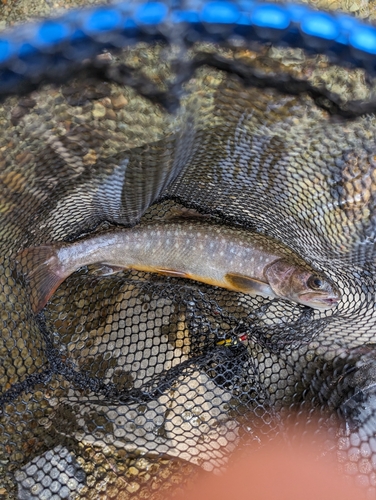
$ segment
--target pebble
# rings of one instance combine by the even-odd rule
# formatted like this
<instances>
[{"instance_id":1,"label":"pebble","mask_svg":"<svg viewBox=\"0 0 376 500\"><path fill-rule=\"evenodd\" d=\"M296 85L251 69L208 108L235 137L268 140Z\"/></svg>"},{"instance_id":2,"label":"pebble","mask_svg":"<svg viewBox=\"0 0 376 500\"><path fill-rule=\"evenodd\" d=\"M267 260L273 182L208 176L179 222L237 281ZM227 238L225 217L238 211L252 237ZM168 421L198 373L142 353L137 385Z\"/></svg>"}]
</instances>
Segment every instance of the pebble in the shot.
<instances>
[{"instance_id":1,"label":"pebble","mask_svg":"<svg viewBox=\"0 0 376 500\"><path fill-rule=\"evenodd\" d=\"M94 119L102 118L104 117L106 113L106 109L102 104L97 102L98 103L94 103L92 114Z\"/></svg>"},{"instance_id":2,"label":"pebble","mask_svg":"<svg viewBox=\"0 0 376 500\"><path fill-rule=\"evenodd\" d=\"M121 94L120 95L111 97L112 105L114 109L120 109L125 107L128 103L127 99Z\"/></svg>"}]
</instances>

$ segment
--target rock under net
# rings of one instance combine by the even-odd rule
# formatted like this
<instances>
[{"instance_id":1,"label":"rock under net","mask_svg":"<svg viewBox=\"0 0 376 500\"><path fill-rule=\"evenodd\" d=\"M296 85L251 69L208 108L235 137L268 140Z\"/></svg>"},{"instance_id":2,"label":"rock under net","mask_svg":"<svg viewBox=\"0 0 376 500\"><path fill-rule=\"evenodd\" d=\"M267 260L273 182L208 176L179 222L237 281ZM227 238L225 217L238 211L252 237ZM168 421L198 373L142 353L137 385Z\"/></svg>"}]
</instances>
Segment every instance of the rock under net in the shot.
<instances>
[{"instance_id":1,"label":"rock under net","mask_svg":"<svg viewBox=\"0 0 376 500\"><path fill-rule=\"evenodd\" d=\"M0 294L2 323L1 340L0 498L165 498L167 493L185 485L200 468L211 471L223 467L245 434L254 447L284 431L285 420L294 420L297 412L318 416L345 471L375 497L375 296L375 117L364 113L364 102L372 102L373 80L362 70L336 66L323 56L308 57L300 50L230 40L226 46L192 40L188 44L177 39L175 33L170 45L164 39L104 52L83 67L80 75L60 85L47 83L36 90L22 87L24 95L5 98L1 109L0 168L1 254ZM32 313L30 286L15 257L21 249L54 241L70 241L106 230L148 223L160 224L184 214L185 209L194 209L207 220L272 236L333 280L343 293L339 306L325 313L283 300L254 297L185 280L130 270L102 277L94 267L83 267L66 279L40 314ZM166 105L171 88L180 101L173 111Z\"/></svg>"}]
</instances>

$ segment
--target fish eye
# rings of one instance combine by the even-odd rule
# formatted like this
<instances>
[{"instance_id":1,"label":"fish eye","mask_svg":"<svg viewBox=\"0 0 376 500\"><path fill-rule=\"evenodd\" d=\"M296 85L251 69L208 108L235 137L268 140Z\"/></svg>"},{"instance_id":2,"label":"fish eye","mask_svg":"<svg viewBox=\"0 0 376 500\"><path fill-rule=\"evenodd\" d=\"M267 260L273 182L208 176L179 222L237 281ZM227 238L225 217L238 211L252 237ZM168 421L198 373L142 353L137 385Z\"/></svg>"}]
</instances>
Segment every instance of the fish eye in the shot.
<instances>
[{"instance_id":1,"label":"fish eye","mask_svg":"<svg viewBox=\"0 0 376 500\"><path fill-rule=\"evenodd\" d=\"M312 275L307 281L307 284L311 289L315 290L319 290L323 288L325 284L325 282L320 276L316 275Z\"/></svg>"}]
</instances>

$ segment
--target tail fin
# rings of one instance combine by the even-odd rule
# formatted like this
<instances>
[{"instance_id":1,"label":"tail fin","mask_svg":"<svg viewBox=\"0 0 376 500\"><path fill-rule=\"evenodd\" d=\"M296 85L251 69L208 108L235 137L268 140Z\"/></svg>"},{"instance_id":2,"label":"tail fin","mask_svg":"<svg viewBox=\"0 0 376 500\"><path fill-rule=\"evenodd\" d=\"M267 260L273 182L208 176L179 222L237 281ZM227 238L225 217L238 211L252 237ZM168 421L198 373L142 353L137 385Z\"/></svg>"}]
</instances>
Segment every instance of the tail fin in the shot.
<instances>
[{"instance_id":1,"label":"tail fin","mask_svg":"<svg viewBox=\"0 0 376 500\"><path fill-rule=\"evenodd\" d=\"M58 246L50 246L30 247L20 252L16 258L20 264L29 284L31 293L30 298L32 308L35 313L40 312L44 307L53 294L59 286L67 277L63 271L58 255Z\"/></svg>"}]
</instances>

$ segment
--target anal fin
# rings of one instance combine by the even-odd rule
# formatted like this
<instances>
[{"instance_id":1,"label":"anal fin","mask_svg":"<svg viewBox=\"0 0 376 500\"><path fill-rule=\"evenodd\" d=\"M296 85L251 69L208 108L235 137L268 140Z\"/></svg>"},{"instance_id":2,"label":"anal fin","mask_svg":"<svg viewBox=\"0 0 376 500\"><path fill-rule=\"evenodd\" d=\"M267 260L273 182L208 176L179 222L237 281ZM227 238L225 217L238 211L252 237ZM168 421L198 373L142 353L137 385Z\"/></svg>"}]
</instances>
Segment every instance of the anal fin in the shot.
<instances>
[{"instance_id":1,"label":"anal fin","mask_svg":"<svg viewBox=\"0 0 376 500\"><path fill-rule=\"evenodd\" d=\"M253 295L260 295L268 297L274 297L275 295L273 291L270 286L266 283L250 277L237 273L228 273L225 275L225 279L233 290Z\"/></svg>"},{"instance_id":2,"label":"anal fin","mask_svg":"<svg viewBox=\"0 0 376 500\"><path fill-rule=\"evenodd\" d=\"M190 277L187 275L187 273L171 269L165 268L167 269L161 268L156 268L155 267L154 272L164 275L174 277L186 278Z\"/></svg>"}]
</instances>

